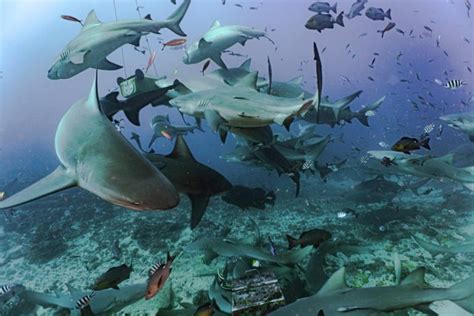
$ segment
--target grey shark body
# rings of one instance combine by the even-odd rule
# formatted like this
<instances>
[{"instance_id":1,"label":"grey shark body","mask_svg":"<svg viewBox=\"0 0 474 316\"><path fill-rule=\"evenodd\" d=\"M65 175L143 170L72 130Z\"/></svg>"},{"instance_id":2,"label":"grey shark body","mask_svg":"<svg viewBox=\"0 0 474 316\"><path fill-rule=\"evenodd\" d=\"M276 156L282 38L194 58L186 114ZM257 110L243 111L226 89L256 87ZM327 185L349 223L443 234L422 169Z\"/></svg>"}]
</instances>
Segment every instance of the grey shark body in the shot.
<instances>
[{"instance_id":1,"label":"grey shark body","mask_svg":"<svg viewBox=\"0 0 474 316\"><path fill-rule=\"evenodd\" d=\"M446 255L454 255L462 253L469 253L474 254L474 243L469 243L453 245L449 247L442 246L431 243L420 239L416 237L413 237L416 242L423 248L429 252L433 255L441 254Z\"/></svg>"},{"instance_id":2,"label":"grey shark body","mask_svg":"<svg viewBox=\"0 0 474 316\"><path fill-rule=\"evenodd\" d=\"M232 186L226 178L216 171L198 162L193 156L187 144L182 136L178 136L173 151L168 155L146 154L147 159L151 161L173 184L179 192L187 194L191 201L192 208L191 225L192 230L198 225L202 218L208 205L210 197L229 190Z\"/></svg>"},{"instance_id":3,"label":"grey shark body","mask_svg":"<svg viewBox=\"0 0 474 316\"><path fill-rule=\"evenodd\" d=\"M122 20L103 23L98 20L94 10L89 13L80 32L74 39L69 42L60 54L48 72L48 78L53 79L67 79L89 68L95 68L103 70L115 70L122 67L107 60L106 57L118 48L129 43L138 47L141 36L151 33L159 33L161 29L166 28L181 36L186 36L179 25L189 6L191 0L184 0L180 7L164 21L153 21L148 15L146 19L138 20Z\"/></svg>"},{"instance_id":4,"label":"grey shark body","mask_svg":"<svg viewBox=\"0 0 474 316\"><path fill-rule=\"evenodd\" d=\"M440 157L424 156L413 154L408 154L392 151L369 151L368 154L372 157L380 161L387 157L393 163L388 168L394 169L403 173L409 174L421 177L426 177L438 179L447 178L459 182L467 188L472 191L474 190L474 166L461 168L454 166L453 161L454 155L450 154Z\"/></svg>"},{"instance_id":5,"label":"grey shark body","mask_svg":"<svg viewBox=\"0 0 474 316\"><path fill-rule=\"evenodd\" d=\"M266 33L247 27L234 25L226 26L221 26L220 21L215 21L209 30L203 35L199 41L194 43L185 51L185 55L182 60L186 64L193 64L198 63L208 58L212 60L221 67L225 69L227 68L221 57L222 52L237 43L245 45L246 41L255 38L266 37Z\"/></svg>"},{"instance_id":6,"label":"grey shark body","mask_svg":"<svg viewBox=\"0 0 474 316\"><path fill-rule=\"evenodd\" d=\"M150 124L151 128L153 129L154 133L149 143L148 147L150 148L153 144L155 140L161 137L164 137L170 140L175 138L180 135L183 136L189 133L194 133L195 130L201 128L198 126L175 126L170 123L169 116L157 115L152 120Z\"/></svg>"},{"instance_id":7,"label":"grey shark body","mask_svg":"<svg viewBox=\"0 0 474 316\"><path fill-rule=\"evenodd\" d=\"M472 313L474 309L474 277L469 278L447 289L434 288L425 283L425 268L420 268L414 271L403 280L400 285L382 287L360 288L350 288L346 286L344 278L346 269L342 268L335 273L330 278L315 295L300 299L269 314L275 316L317 315L322 310L325 316L344 315L373 315L379 313L396 311L410 307L415 307L441 300L450 300Z\"/></svg>"},{"instance_id":8,"label":"grey shark body","mask_svg":"<svg viewBox=\"0 0 474 316\"><path fill-rule=\"evenodd\" d=\"M446 122L449 126L455 129L460 130L466 134L469 138L471 142L474 142L474 113L455 113L447 115L439 117L441 120Z\"/></svg>"},{"instance_id":9,"label":"grey shark body","mask_svg":"<svg viewBox=\"0 0 474 316\"><path fill-rule=\"evenodd\" d=\"M100 112L96 80L93 85L89 97L76 102L66 113L61 120L57 129L55 139L55 150L60 163L59 167L47 176L14 195L0 202L0 209L8 208L26 203L68 188L78 186L94 194L111 203L133 209L142 210L171 209L179 203L179 195L169 180L138 152L133 147L115 128L113 124Z\"/></svg>"}]
</instances>

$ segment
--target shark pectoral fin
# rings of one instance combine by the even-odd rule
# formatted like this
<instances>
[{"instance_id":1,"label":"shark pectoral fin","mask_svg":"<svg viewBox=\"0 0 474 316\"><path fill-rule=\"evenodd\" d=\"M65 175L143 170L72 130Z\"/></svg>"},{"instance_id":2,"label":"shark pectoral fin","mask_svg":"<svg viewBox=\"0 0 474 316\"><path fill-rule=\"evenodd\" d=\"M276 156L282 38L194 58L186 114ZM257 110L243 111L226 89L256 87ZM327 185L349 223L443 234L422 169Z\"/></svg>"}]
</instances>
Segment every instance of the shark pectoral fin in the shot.
<instances>
[{"instance_id":1,"label":"shark pectoral fin","mask_svg":"<svg viewBox=\"0 0 474 316\"><path fill-rule=\"evenodd\" d=\"M70 62L77 65L79 64L83 64L85 59L85 55L90 52L90 50L86 50L84 51L80 51L75 53L70 56Z\"/></svg>"},{"instance_id":2,"label":"shark pectoral fin","mask_svg":"<svg viewBox=\"0 0 474 316\"><path fill-rule=\"evenodd\" d=\"M225 121L220 115L217 111L208 109L204 111L204 116L208 124L212 131L217 132L219 128Z\"/></svg>"},{"instance_id":3,"label":"shark pectoral fin","mask_svg":"<svg viewBox=\"0 0 474 316\"><path fill-rule=\"evenodd\" d=\"M116 64L104 58L104 59L97 64L97 69L104 70L117 70L122 68L122 66Z\"/></svg>"},{"instance_id":4,"label":"shark pectoral fin","mask_svg":"<svg viewBox=\"0 0 474 316\"><path fill-rule=\"evenodd\" d=\"M77 185L76 180L67 174L66 170L63 166L59 166L57 169L47 176L21 191L6 199L0 202L0 209L8 208L24 204L31 201L36 200L40 198L66 189Z\"/></svg>"},{"instance_id":5,"label":"shark pectoral fin","mask_svg":"<svg viewBox=\"0 0 474 316\"><path fill-rule=\"evenodd\" d=\"M207 41L203 38L202 37L199 41L198 45L199 49L204 49L209 47L212 43Z\"/></svg>"},{"instance_id":6,"label":"shark pectoral fin","mask_svg":"<svg viewBox=\"0 0 474 316\"><path fill-rule=\"evenodd\" d=\"M128 120L133 124L137 126L140 126L139 114L139 110L124 110L124 113Z\"/></svg>"},{"instance_id":7,"label":"shark pectoral fin","mask_svg":"<svg viewBox=\"0 0 474 316\"><path fill-rule=\"evenodd\" d=\"M130 42L130 44L136 47L139 47L140 46L140 42L141 36L138 36L137 38Z\"/></svg>"},{"instance_id":8,"label":"shark pectoral fin","mask_svg":"<svg viewBox=\"0 0 474 316\"><path fill-rule=\"evenodd\" d=\"M329 293L343 289L347 289L348 288L346 284L345 283L345 268L343 267L338 270L331 276L317 293L316 295L320 295L329 294Z\"/></svg>"},{"instance_id":9,"label":"shark pectoral fin","mask_svg":"<svg viewBox=\"0 0 474 316\"><path fill-rule=\"evenodd\" d=\"M210 56L210 59L217 64L217 65L226 70L228 69L224 62L223 61L220 54L212 56Z\"/></svg>"},{"instance_id":10,"label":"shark pectoral fin","mask_svg":"<svg viewBox=\"0 0 474 316\"><path fill-rule=\"evenodd\" d=\"M420 267L413 271L401 281L400 285L403 286L412 286L422 288L430 288L432 287L425 282L425 278L426 268L422 267Z\"/></svg>"},{"instance_id":11,"label":"shark pectoral fin","mask_svg":"<svg viewBox=\"0 0 474 316\"><path fill-rule=\"evenodd\" d=\"M205 212L209 202L209 197L200 195L188 194L189 199L190 198L192 206L191 223L191 229L194 229L200 222Z\"/></svg>"},{"instance_id":12,"label":"shark pectoral fin","mask_svg":"<svg viewBox=\"0 0 474 316\"><path fill-rule=\"evenodd\" d=\"M205 250L203 259L203 263L207 265L209 265L214 259L218 257L218 254L211 250Z\"/></svg>"}]
</instances>

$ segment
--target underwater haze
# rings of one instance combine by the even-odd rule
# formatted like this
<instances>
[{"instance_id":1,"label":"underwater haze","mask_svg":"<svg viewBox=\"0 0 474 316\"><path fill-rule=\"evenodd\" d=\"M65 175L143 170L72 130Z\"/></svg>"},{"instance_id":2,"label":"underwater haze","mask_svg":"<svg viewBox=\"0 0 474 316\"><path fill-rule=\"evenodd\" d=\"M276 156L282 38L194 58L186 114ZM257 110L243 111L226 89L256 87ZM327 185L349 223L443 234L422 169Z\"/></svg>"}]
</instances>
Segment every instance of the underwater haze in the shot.
<instances>
[{"instance_id":1,"label":"underwater haze","mask_svg":"<svg viewBox=\"0 0 474 316\"><path fill-rule=\"evenodd\" d=\"M474 146L473 13L470 0L344 0L325 2L298 0L109 0L105 1L7 0L0 1L0 200L0 315L324 315L403 313L411 315L472 315L474 311Z\"/></svg>"}]
</instances>

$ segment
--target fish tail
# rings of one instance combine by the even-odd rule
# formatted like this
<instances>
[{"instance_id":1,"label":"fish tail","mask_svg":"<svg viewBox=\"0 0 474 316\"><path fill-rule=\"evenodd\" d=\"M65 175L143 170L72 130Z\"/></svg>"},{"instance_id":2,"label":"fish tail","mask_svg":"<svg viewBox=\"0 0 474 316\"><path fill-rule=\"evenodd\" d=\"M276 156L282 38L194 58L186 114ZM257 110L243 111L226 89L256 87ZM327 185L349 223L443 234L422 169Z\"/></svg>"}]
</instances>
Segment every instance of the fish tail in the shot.
<instances>
[{"instance_id":1,"label":"fish tail","mask_svg":"<svg viewBox=\"0 0 474 316\"><path fill-rule=\"evenodd\" d=\"M192 0L184 0L182 4L178 7L178 9L171 14L166 20L165 25L164 27L167 28L173 32L180 36L187 36L185 32L181 29L180 24L183 18L186 13L191 1Z\"/></svg>"},{"instance_id":2,"label":"fish tail","mask_svg":"<svg viewBox=\"0 0 474 316\"><path fill-rule=\"evenodd\" d=\"M172 256L168 250L167 255L167 262L172 263L177 256L177 255Z\"/></svg>"},{"instance_id":3,"label":"fish tail","mask_svg":"<svg viewBox=\"0 0 474 316\"><path fill-rule=\"evenodd\" d=\"M337 17L335 21L335 23L343 27L344 27L343 18L344 11L342 11Z\"/></svg>"},{"instance_id":4,"label":"fish tail","mask_svg":"<svg viewBox=\"0 0 474 316\"><path fill-rule=\"evenodd\" d=\"M428 137L425 138L420 141L420 146L429 150L431 149L429 144L430 138Z\"/></svg>"},{"instance_id":5,"label":"fish tail","mask_svg":"<svg viewBox=\"0 0 474 316\"><path fill-rule=\"evenodd\" d=\"M337 11L337 2L335 3L334 4L331 8L331 9L336 15Z\"/></svg>"},{"instance_id":6,"label":"fish tail","mask_svg":"<svg viewBox=\"0 0 474 316\"><path fill-rule=\"evenodd\" d=\"M297 246L298 240L287 234L286 237L288 241L288 249L290 250Z\"/></svg>"},{"instance_id":7,"label":"fish tail","mask_svg":"<svg viewBox=\"0 0 474 316\"><path fill-rule=\"evenodd\" d=\"M385 15L387 18L391 20L392 19L391 16L391 9L388 9L385 13Z\"/></svg>"}]
</instances>

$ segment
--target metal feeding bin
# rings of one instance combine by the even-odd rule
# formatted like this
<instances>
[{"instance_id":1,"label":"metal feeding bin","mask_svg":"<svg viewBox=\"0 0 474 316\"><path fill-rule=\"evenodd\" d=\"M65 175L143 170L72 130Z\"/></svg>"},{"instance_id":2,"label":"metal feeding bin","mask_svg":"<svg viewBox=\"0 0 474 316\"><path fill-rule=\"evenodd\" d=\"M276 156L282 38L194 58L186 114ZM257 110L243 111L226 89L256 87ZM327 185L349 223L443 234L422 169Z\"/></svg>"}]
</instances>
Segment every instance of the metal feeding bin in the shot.
<instances>
[{"instance_id":1,"label":"metal feeding bin","mask_svg":"<svg viewBox=\"0 0 474 316\"><path fill-rule=\"evenodd\" d=\"M285 305L285 299L282 291L279 285L278 280L273 272L264 272L254 269L246 272L245 276L238 279L231 280L228 284L232 291L232 315L238 316L249 315L255 316L266 315L271 312L284 305Z\"/></svg>"},{"instance_id":2,"label":"metal feeding bin","mask_svg":"<svg viewBox=\"0 0 474 316\"><path fill-rule=\"evenodd\" d=\"M146 77L142 70L137 69L134 75L129 77L126 79L120 77L117 79L117 83L120 89L120 94L125 98L129 98L141 94L152 91L157 89L155 82L158 79L150 77Z\"/></svg>"}]
</instances>

